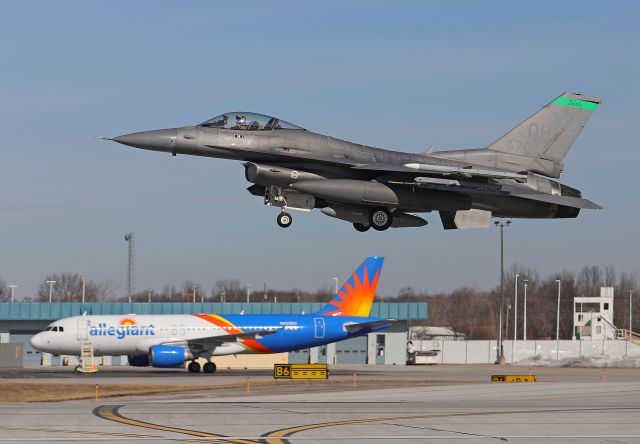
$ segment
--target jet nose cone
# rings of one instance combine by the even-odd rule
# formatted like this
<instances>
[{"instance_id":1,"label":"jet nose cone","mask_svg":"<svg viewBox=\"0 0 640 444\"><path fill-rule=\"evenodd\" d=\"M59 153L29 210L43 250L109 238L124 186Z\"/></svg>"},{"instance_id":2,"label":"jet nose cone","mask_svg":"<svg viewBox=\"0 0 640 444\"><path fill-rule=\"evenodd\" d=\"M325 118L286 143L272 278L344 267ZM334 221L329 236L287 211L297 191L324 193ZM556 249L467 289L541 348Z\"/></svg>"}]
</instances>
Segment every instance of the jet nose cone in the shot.
<instances>
[{"instance_id":1,"label":"jet nose cone","mask_svg":"<svg viewBox=\"0 0 640 444\"><path fill-rule=\"evenodd\" d=\"M177 131L176 129L163 129L159 130L147 131L128 134L115 137L112 140L125 145L138 148L162 151L173 151L176 143Z\"/></svg>"},{"instance_id":2,"label":"jet nose cone","mask_svg":"<svg viewBox=\"0 0 640 444\"><path fill-rule=\"evenodd\" d=\"M41 334L37 333L39 334L34 335L30 340L30 343L33 348L38 349L42 346L42 339Z\"/></svg>"}]
</instances>

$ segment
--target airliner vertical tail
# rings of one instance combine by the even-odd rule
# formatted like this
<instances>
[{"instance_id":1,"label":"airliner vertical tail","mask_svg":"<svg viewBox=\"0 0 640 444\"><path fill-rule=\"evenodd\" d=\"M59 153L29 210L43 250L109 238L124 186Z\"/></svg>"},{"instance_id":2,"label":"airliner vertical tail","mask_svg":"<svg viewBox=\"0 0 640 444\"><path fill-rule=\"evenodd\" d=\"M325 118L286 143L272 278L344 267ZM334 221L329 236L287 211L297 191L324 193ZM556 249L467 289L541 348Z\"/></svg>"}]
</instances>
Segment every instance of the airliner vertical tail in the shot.
<instances>
[{"instance_id":1,"label":"airliner vertical tail","mask_svg":"<svg viewBox=\"0 0 640 444\"><path fill-rule=\"evenodd\" d=\"M317 313L328 316L358 316L365 317L369 316L384 260L384 257L368 257L342 286L338 292L324 308Z\"/></svg>"}]
</instances>

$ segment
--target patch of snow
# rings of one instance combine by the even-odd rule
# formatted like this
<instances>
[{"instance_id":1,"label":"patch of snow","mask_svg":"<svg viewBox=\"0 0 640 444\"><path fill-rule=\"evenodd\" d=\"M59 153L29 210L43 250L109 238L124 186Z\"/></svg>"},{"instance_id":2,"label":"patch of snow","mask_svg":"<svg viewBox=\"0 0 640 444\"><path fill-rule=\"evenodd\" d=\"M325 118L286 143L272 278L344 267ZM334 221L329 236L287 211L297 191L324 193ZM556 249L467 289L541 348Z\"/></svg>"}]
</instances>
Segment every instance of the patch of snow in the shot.
<instances>
[{"instance_id":1,"label":"patch of snow","mask_svg":"<svg viewBox=\"0 0 640 444\"><path fill-rule=\"evenodd\" d=\"M511 365L524 366L568 367L577 368L640 368L640 355L623 357L611 357L608 355L597 355L581 357L566 358L557 360L548 356L537 355L515 362Z\"/></svg>"}]
</instances>

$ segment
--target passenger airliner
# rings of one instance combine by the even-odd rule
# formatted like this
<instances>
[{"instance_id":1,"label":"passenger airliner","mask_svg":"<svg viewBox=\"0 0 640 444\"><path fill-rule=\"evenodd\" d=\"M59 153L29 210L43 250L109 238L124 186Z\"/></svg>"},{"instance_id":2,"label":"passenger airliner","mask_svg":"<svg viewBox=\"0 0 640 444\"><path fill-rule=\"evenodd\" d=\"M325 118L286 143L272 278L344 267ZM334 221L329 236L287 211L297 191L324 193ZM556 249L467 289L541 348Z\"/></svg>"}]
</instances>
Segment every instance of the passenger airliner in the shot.
<instances>
[{"instance_id":1,"label":"passenger airliner","mask_svg":"<svg viewBox=\"0 0 640 444\"><path fill-rule=\"evenodd\" d=\"M388 328L393 321L369 316L384 259L380 257L370 257L365 260L324 308L318 312L310 314L290 315L283 314L259 315L194 314L190 315L88 315L65 318L54 322L31 339L31 345L41 351L61 355L80 355L81 341L88 341L92 343L95 356L110 356L127 355L131 366L149 366L165 368L182 366L189 361L188 372L196 373L202 370L196 359L203 358L207 360L202 369L205 373L215 373L216 364L211 360L213 356L247 353L275 353L286 352L318 346Z\"/></svg>"}]
</instances>

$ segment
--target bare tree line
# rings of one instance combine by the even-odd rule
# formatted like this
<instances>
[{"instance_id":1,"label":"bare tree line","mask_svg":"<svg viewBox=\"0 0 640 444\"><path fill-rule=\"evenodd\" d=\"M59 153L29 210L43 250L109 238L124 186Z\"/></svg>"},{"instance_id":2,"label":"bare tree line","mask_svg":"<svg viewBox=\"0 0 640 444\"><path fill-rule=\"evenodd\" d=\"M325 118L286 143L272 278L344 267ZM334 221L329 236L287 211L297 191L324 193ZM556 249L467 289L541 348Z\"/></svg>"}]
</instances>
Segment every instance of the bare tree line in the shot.
<instances>
[{"instance_id":1,"label":"bare tree line","mask_svg":"<svg viewBox=\"0 0 640 444\"><path fill-rule=\"evenodd\" d=\"M512 340L514 316L517 316L517 337L522 340L524 331L524 280L527 280L527 339L553 338L556 332L557 298L558 285L556 280L560 280L561 289L559 334L561 339L570 339L573 334L573 298L583 296L600 296L600 287L614 287L614 324L619 328L628 328L630 292L638 296L637 274L625 272L618 275L612 267L601 268L596 266L584 267L577 273L565 270L542 279L536 270L514 265L505 273L504 292L504 338ZM457 332L463 333L470 339L494 339L498 337L500 301L500 287L498 284L493 290L481 290L465 287L446 293L431 294L426 291L417 291L409 287L400 290L397 301L422 301L428 303L428 321L415 323L423 325L446 326ZM634 331L640 330L640 298L633 308ZM516 275L518 275L518 310L515 314L515 285Z\"/></svg>"},{"instance_id":2,"label":"bare tree line","mask_svg":"<svg viewBox=\"0 0 640 444\"><path fill-rule=\"evenodd\" d=\"M517 338L523 338L524 296L523 282L527 279L527 337L531 339L555 337L557 300L557 278L561 281L560 338L571 338L573 326L573 298L579 296L599 296L600 287L607 286L614 287L614 324L620 328L628 328L629 304L629 291L638 296L638 282L636 273L623 272L619 274L611 267L587 266L576 273L566 270L544 278L534 269L514 265L505 272L504 293L504 338L513 338L513 321L516 314L518 321ZM407 287L401 289L397 296L384 299L396 302L428 302L429 320L414 323L422 325L444 326L465 334L470 339L488 339L497 337L500 299L500 286L489 290L483 290L467 287L458 288L450 292L432 293ZM192 280L186 280L180 285L167 283L158 291L152 291L151 298L153 302L191 302L195 298L197 302L246 302L247 285L236 279L223 279L216 281L210 290ZM37 296L25 299L31 301L48 301L50 288L48 281L56 281L52 288L52 300L58 302L80 301L82 293L82 278L78 273L66 273L48 274L40 285ZM334 290L328 285L312 291L299 290L253 289L250 293L250 302L327 302ZM84 280L85 301L127 301L129 296L114 296L117 288L113 283ZM640 298L633 308L634 331L640 330ZM10 301L10 291L5 282L0 278L0 301ZM144 290L132 295L133 302L148 302L150 290ZM519 312L515 313L514 293L516 273L518 277ZM509 327L507 331L507 316Z\"/></svg>"}]
</instances>

